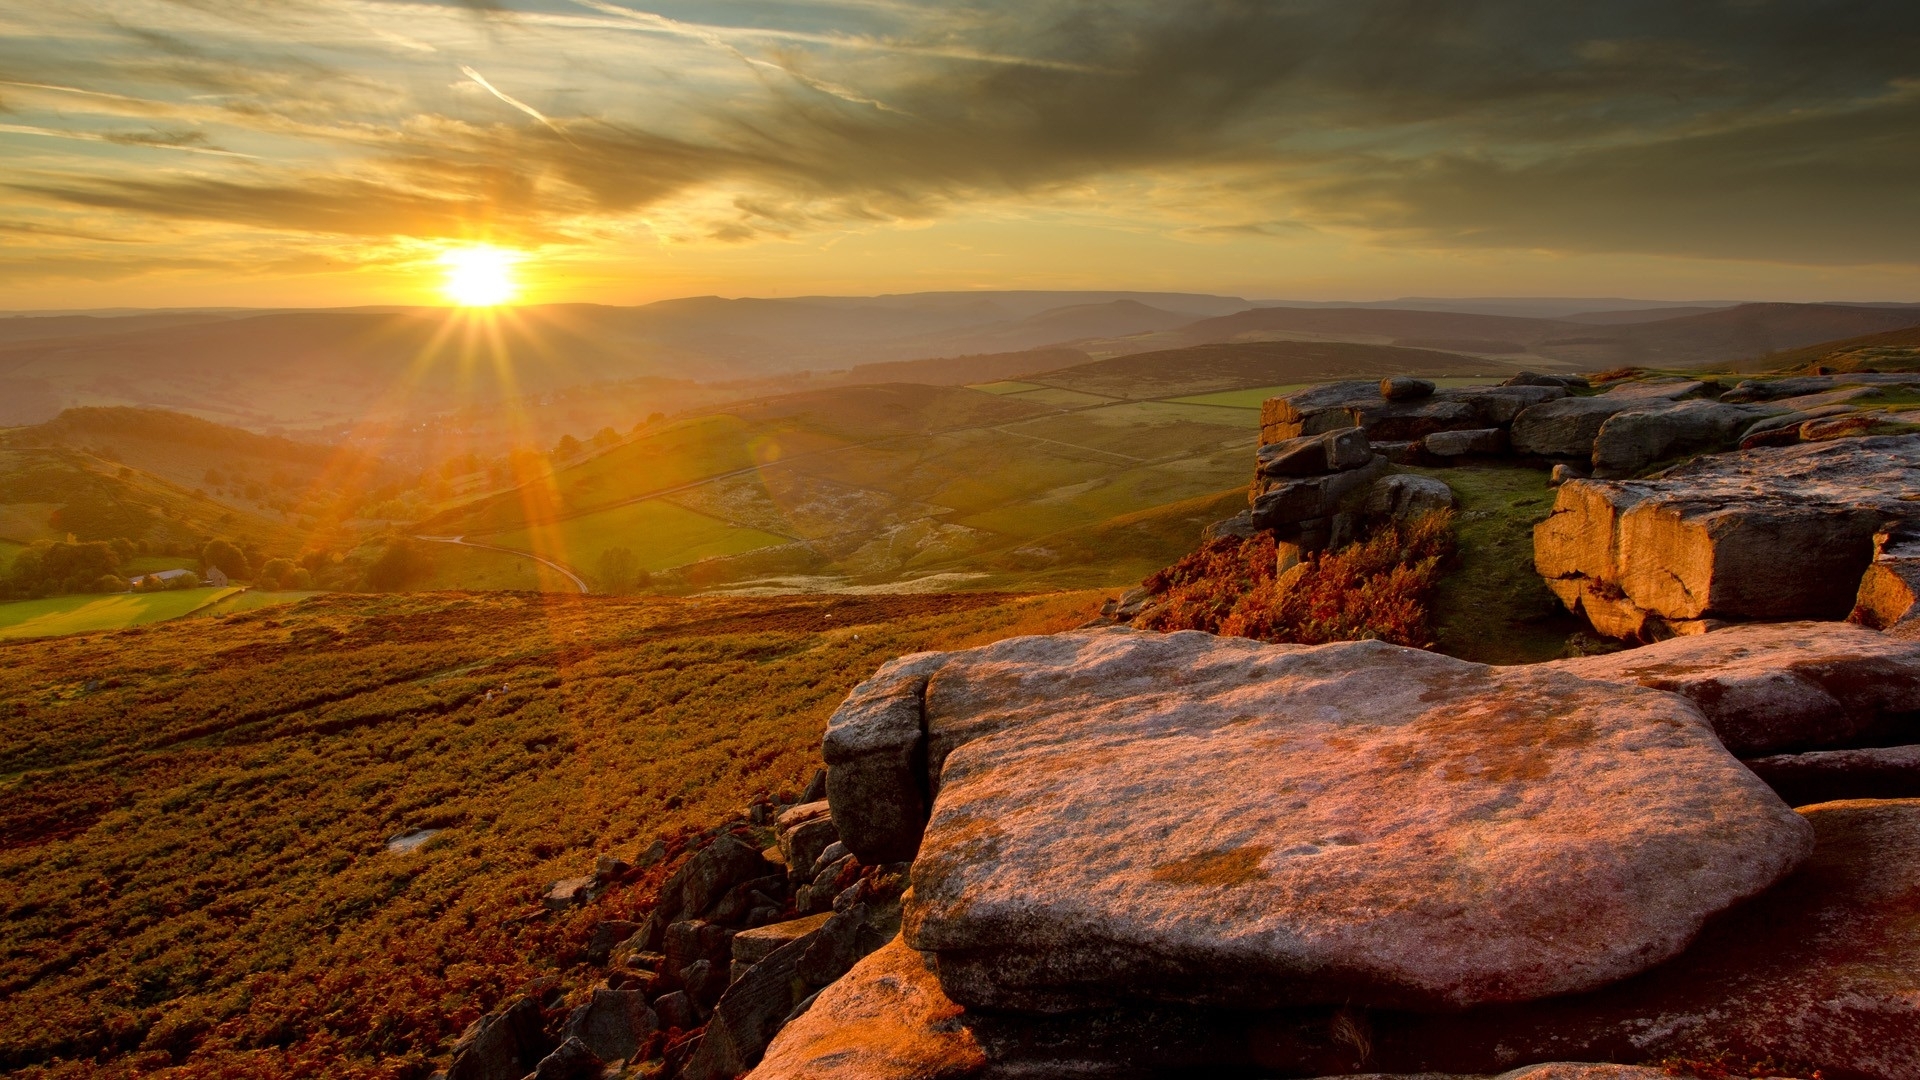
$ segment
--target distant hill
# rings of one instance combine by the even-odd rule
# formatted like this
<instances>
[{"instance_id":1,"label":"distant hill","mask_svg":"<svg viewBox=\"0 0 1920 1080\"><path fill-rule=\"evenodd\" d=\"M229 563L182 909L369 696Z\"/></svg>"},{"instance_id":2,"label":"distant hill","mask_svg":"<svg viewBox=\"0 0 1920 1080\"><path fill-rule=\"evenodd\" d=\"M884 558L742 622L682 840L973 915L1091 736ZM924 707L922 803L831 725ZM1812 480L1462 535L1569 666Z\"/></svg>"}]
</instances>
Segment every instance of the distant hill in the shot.
<instances>
[{"instance_id":1,"label":"distant hill","mask_svg":"<svg viewBox=\"0 0 1920 1080\"><path fill-rule=\"evenodd\" d=\"M253 547L297 554L296 530L278 520L221 503L204 494L137 469L71 448L0 448L0 538L20 543L71 536L83 541L121 538L152 543L158 549L197 550L197 545L212 537L228 538Z\"/></svg>"},{"instance_id":2,"label":"distant hill","mask_svg":"<svg viewBox=\"0 0 1920 1080\"><path fill-rule=\"evenodd\" d=\"M391 496L375 495L382 488L398 489L410 483L408 474L378 457L256 433L165 410L124 407L90 407L67 410L46 424L0 431L0 447L63 452L65 460L110 463L116 482L127 469L143 483L156 482L193 495L193 513L179 520L204 533L230 512L236 521L252 521L251 531L261 536L284 534L297 521L310 533L321 532Z\"/></svg>"},{"instance_id":3,"label":"distant hill","mask_svg":"<svg viewBox=\"0 0 1920 1080\"><path fill-rule=\"evenodd\" d=\"M1396 374L1453 376L1508 375L1519 369L1514 365L1449 352L1343 342L1269 341L1203 345L1113 357L1062 369L1024 376L1032 382L1086 393L1137 399L1185 396L1225 390L1348 378L1373 378Z\"/></svg>"},{"instance_id":4,"label":"distant hill","mask_svg":"<svg viewBox=\"0 0 1920 1080\"><path fill-rule=\"evenodd\" d=\"M1512 317L1473 313L1372 308L1261 308L1196 322L1165 332L1142 335L1127 343L1098 343L1090 351L1148 351L1188 345L1281 339L1340 340L1380 344L1446 346L1462 352L1501 354L1522 346L1526 354L1578 368L1633 364L1650 366L1699 366L1730 363L1769 352L1862 334L1920 325L1920 307L1822 304L1743 304L1640 321L1637 314L1611 313L1607 322Z\"/></svg>"},{"instance_id":5,"label":"distant hill","mask_svg":"<svg viewBox=\"0 0 1920 1080\"><path fill-rule=\"evenodd\" d=\"M1849 372L1867 370L1892 372L1920 370L1920 326L1827 342L1755 357L1736 366L1736 370L1744 372L1799 372L1821 367L1831 372Z\"/></svg>"}]
</instances>

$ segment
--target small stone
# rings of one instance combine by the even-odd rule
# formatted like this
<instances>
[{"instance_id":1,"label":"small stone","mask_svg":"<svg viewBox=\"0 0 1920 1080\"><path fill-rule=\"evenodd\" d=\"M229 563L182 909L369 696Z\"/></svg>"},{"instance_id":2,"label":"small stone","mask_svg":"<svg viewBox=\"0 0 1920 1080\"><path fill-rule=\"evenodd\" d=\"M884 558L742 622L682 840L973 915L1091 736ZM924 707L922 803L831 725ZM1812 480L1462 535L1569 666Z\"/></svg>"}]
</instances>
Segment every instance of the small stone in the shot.
<instances>
[{"instance_id":1,"label":"small stone","mask_svg":"<svg viewBox=\"0 0 1920 1080\"><path fill-rule=\"evenodd\" d=\"M657 1016L646 1005L644 994L639 989L606 989L594 991L588 1002L575 1009L569 1016L565 1033L570 1040L578 1040L603 1061L630 1060L659 1026Z\"/></svg>"},{"instance_id":2,"label":"small stone","mask_svg":"<svg viewBox=\"0 0 1920 1080\"><path fill-rule=\"evenodd\" d=\"M821 913L806 917L789 920L742 932L734 936L731 947L733 960L750 964L758 963L780 947L808 937L816 932L832 918L831 913Z\"/></svg>"},{"instance_id":3,"label":"small stone","mask_svg":"<svg viewBox=\"0 0 1920 1080\"><path fill-rule=\"evenodd\" d=\"M524 996L508 1007L483 1017L469 1026L454 1046L452 1061L446 1072L446 1080L520 1080L544 1058L552 1045L544 1034L539 1002Z\"/></svg>"},{"instance_id":4,"label":"small stone","mask_svg":"<svg viewBox=\"0 0 1920 1080\"><path fill-rule=\"evenodd\" d=\"M598 895L601 883L594 875L564 879L553 883L543 898L544 905L550 910L563 910L588 903Z\"/></svg>"},{"instance_id":5,"label":"small stone","mask_svg":"<svg viewBox=\"0 0 1920 1080\"><path fill-rule=\"evenodd\" d=\"M632 869L632 864L613 855L603 854L596 859L595 874L604 881L622 878Z\"/></svg>"},{"instance_id":6,"label":"small stone","mask_svg":"<svg viewBox=\"0 0 1920 1080\"><path fill-rule=\"evenodd\" d=\"M1435 432L1423 437L1422 446L1426 452L1439 457L1486 456L1502 454L1507 450L1507 433L1501 428L1488 428Z\"/></svg>"},{"instance_id":7,"label":"small stone","mask_svg":"<svg viewBox=\"0 0 1920 1080\"><path fill-rule=\"evenodd\" d=\"M635 866L642 869L649 868L665 860L667 853L667 847L663 840L656 839L653 843L636 857Z\"/></svg>"},{"instance_id":8,"label":"small stone","mask_svg":"<svg viewBox=\"0 0 1920 1080\"><path fill-rule=\"evenodd\" d=\"M568 1038L551 1054L539 1062L530 1080L598 1080L605 1063L578 1038Z\"/></svg>"},{"instance_id":9,"label":"small stone","mask_svg":"<svg viewBox=\"0 0 1920 1080\"><path fill-rule=\"evenodd\" d=\"M677 990L660 996L652 1005L662 1030L671 1030L689 1031L698 1025L699 1019L692 1001L685 992Z\"/></svg>"},{"instance_id":10,"label":"small stone","mask_svg":"<svg viewBox=\"0 0 1920 1080\"><path fill-rule=\"evenodd\" d=\"M1383 378L1380 382L1380 396L1387 401L1412 401L1432 396L1436 388L1436 383L1425 379L1401 376Z\"/></svg>"},{"instance_id":11,"label":"small stone","mask_svg":"<svg viewBox=\"0 0 1920 1080\"><path fill-rule=\"evenodd\" d=\"M688 996L702 1012L709 1010L725 990L730 980L730 964L726 962L716 963L708 959L701 959L683 969L681 975Z\"/></svg>"},{"instance_id":12,"label":"small stone","mask_svg":"<svg viewBox=\"0 0 1920 1080\"><path fill-rule=\"evenodd\" d=\"M608 961L616 947L632 938L642 928L640 923L622 920L602 920L596 924L588 940L585 951L587 962L600 966Z\"/></svg>"},{"instance_id":13,"label":"small stone","mask_svg":"<svg viewBox=\"0 0 1920 1080\"><path fill-rule=\"evenodd\" d=\"M1565 463L1557 463L1552 468L1549 479L1549 486L1556 487L1571 480L1587 478L1587 474L1576 467Z\"/></svg>"},{"instance_id":14,"label":"small stone","mask_svg":"<svg viewBox=\"0 0 1920 1080\"><path fill-rule=\"evenodd\" d=\"M843 842L837 840L822 851L813 865L813 869L816 875L822 870L835 863L851 857L851 853Z\"/></svg>"}]
</instances>

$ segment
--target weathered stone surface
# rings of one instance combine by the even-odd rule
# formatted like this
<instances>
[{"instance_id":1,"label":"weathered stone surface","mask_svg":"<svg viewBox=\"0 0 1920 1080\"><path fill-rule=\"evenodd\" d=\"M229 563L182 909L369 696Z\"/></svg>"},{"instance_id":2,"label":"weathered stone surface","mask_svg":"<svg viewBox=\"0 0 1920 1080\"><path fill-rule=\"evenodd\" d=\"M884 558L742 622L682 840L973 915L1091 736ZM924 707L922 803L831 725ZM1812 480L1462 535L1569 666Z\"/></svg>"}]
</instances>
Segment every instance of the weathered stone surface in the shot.
<instances>
[{"instance_id":1,"label":"weathered stone surface","mask_svg":"<svg viewBox=\"0 0 1920 1080\"><path fill-rule=\"evenodd\" d=\"M737 962L758 963L779 948L798 940L808 938L820 929L832 916L831 911L801 918L771 924L735 934L731 941L732 959Z\"/></svg>"},{"instance_id":2,"label":"weathered stone surface","mask_svg":"<svg viewBox=\"0 0 1920 1080\"><path fill-rule=\"evenodd\" d=\"M1920 795L1920 744L1778 755L1748 760L1746 764L1792 806L1848 799L1912 798Z\"/></svg>"},{"instance_id":3,"label":"weathered stone surface","mask_svg":"<svg viewBox=\"0 0 1920 1080\"><path fill-rule=\"evenodd\" d=\"M1389 401L1410 401L1430 397L1436 391L1436 384L1429 380L1404 376L1382 378L1379 384L1379 393L1382 398Z\"/></svg>"},{"instance_id":4,"label":"weathered stone surface","mask_svg":"<svg viewBox=\"0 0 1920 1080\"><path fill-rule=\"evenodd\" d=\"M1847 387L1870 386L1886 388L1920 386L1920 373L1847 373L1839 375L1794 377L1766 380L1743 380L1720 399L1731 402L1779 400L1829 392Z\"/></svg>"},{"instance_id":5,"label":"weathered stone surface","mask_svg":"<svg viewBox=\"0 0 1920 1080\"><path fill-rule=\"evenodd\" d=\"M1908 541L1898 546L1883 546L1861 579L1850 621L1876 629L1908 636L1910 631L1920 630L1920 543Z\"/></svg>"},{"instance_id":6,"label":"weathered stone surface","mask_svg":"<svg viewBox=\"0 0 1920 1080\"><path fill-rule=\"evenodd\" d=\"M1568 394L1562 386L1481 386L1441 389L1414 401L1383 400L1376 384L1353 381L1323 384L1264 402L1262 413L1262 443L1268 443L1350 427L1362 428L1374 442L1413 441L1435 431L1505 426L1527 408Z\"/></svg>"},{"instance_id":7,"label":"weathered stone surface","mask_svg":"<svg viewBox=\"0 0 1920 1080\"><path fill-rule=\"evenodd\" d=\"M1692 398L1655 408L1626 410L1607 418L1596 434L1592 452L1593 475L1602 478L1628 477L1659 461L1679 455L1730 448L1738 441L1740 431L1752 422L1777 411L1777 406L1724 404Z\"/></svg>"},{"instance_id":8,"label":"weathered stone surface","mask_svg":"<svg viewBox=\"0 0 1920 1080\"><path fill-rule=\"evenodd\" d=\"M551 1054L540 1061L528 1080L598 1080L605 1063L578 1038L567 1038Z\"/></svg>"},{"instance_id":9,"label":"weathered stone surface","mask_svg":"<svg viewBox=\"0 0 1920 1080\"><path fill-rule=\"evenodd\" d=\"M777 1036L749 1080L948 1080L975 1075L987 1066L985 1055L960 1020L962 1010L944 996L927 960L897 938L861 962L848 976L822 991L811 1007Z\"/></svg>"},{"instance_id":10,"label":"weathered stone surface","mask_svg":"<svg viewBox=\"0 0 1920 1080\"><path fill-rule=\"evenodd\" d=\"M1371 641L1301 649L1184 633L1094 632L1012 640L946 657L928 676L924 711L936 809L913 872L906 919L908 942L936 953L949 995L972 1006L1049 1010L1123 997L1253 1006L1322 1001L1457 1005L1569 992L1619 978L1677 952L1707 916L1763 889L1805 854L1805 827L1727 753L1696 710L1681 698L1541 669L1494 669Z\"/></svg>"},{"instance_id":11,"label":"weathered stone surface","mask_svg":"<svg viewBox=\"0 0 1920 1080\"><path fill-rule=\"evenodd\" d=\"M1641 401L1675 401L1701 393L1708 388L1704 381L1677 378L1634 380L1616 383L1607 390L1603 396L1619 399L1629 399Z\"/></svg>"},{"instance_id":12,"label":"weathered stone surface","mask_svg":"<svg viewBox=\"0 0 1920 1080\"><path fill-rule=\"evenodd\" d=\"M549 910L563 910L588 903L599 893L601 886L599 879L592 875L563 879L553 883L541 900Z\"/></svg>"},{"instance_id":13,"label":"weathered stone surface","mask_svg":"<svg viewBox=\"0 0 1920 1080\"><path fill-rule=\"evenodd\" d=\"M1736 625L1704 636L1677 638L1617 653L1555 661L1544 666L1589 679L1632 683L1684 695L1700 707L1730 752L1742 757L1873 742L1900 743L1920 741L1920 645L1839 621Z\"/></svg>"},{"instance_id":14,"label":"weathered stone surface","mask_svg":"<svg viewBox=\"0 0 1920 1080\"><path fill-rule=\"evenodd\" d=\"M530 998L521 998L506 1008L481 1018L470 1025L455 1044L451 1063L446 1072L447 1080L520 1080L546 1056L551 1046L543 1032L542 1016L538 1004Z\"/></svg>"},{"instance_id":15,"label":"weathered stone surface","mask_svg":"<svg viewBox=\"0 0 1920 1080\"><path fill-rule=\"evenodd\" d=\"M1260 531L1254 523L1250 511L1243 511L1231 518L1211 523L1203 528L1201 538L1203 544L1224 537L1233 537L1243 539L1251 538Z\"/></svg>"},{"instance_id":16,"label":"weathered stone surface","mask_svg":"<svg viewBox=\"0 0 1920 1080\"><path fill-rule=\"evenodd\" d=\"M1595 439L1604 423L1614 415L1643 404L1640 400L1608 394L1594 397L1565 397L1529 407L1513 420L1510 433L1512 449L1519 454L1555 458L1590 460Z\"/></svg>"},{"instance_id":17,"label":"weathered stone surface","mask_svg":"<svg viewBox=\"0 0 1920 1080\"><path fill-rule=\"evenodd\" d=\"M605 964L615 948L635 935L641 928L641 924L623 920L602 920L596 924L586 946L586 958L590 964Z\"/></svg>"},{"instance_id":18,"label":"weathered stone surface","mask_svg":"<svg viewBox=\"0 0 1920 1080\"><path fill-rule=\"evenodd\" d=\"M1569 389L1576 388L1587 388L1590 384L1586 377L1572 374L1544 374L1532 372L1522 372L1508 379L1501 385L1509 387L1556 386Z\"/></svg>"},{"instance_id":19,"label":"weathered stone surface","mask_svg":"<svg viewBox=\"0 0 1920 1080\"><path fill-rule=\"evenodd\" d=\"M1575 466L1565 463L1555 463L1552 468L1549 477L1549 486L1557 487L1570 480L1587 478L1589 474L1585 471Z\"/></svg>"},{"instance_id":20,"label":"weathered stone surface","mask_svg":"<svg viewBox=\"0 0 1920 1080\"><path fill-rule=\"evenodd\" d=\"M1588 614L1602 631L1625 637L1603 625L1602 603L1617 603L1664 620L1842 618L1852 609L1859 580L1873 557L1874 534L1920 513L1920 506L1901 496L1920 490L1920 436L1896 436L1753 450L1696 459L1645 481L1571 481L1560 486L1553 514L1535 529L1535 566L1564 601Z\"/></svg>"},{"instance_id":21,"label":"weathered stone surface","mask_svg":"<svg viewBox=\"0 0 1920 1080\"><path fill-rule=\"evenodd\" d=\"M1364 508L1367 513L1387 515L1397 519L1409 519L1433 511L1453 508L1455 501L1452 489L1441 480L1414 474L1397 474L1385 477L1375 483L1368 493Z\"/></svg>"},{"instance_id":22,"label":"weathered stone surface","mask_svg":"<svg viewBox=\"0 0 1920 1080\"><path fill-rule=\"evenodd\" d=\"M1306 436L1260 447L1256 456L1256 467L1259 475L1274 478L1317 476L1326 473L1364 466L1373 456L1365 432L1357 428L1347 428L1316 435Z\"/></svg>"},{"instance_id":23,"label":"weathered stone surface","mask_svg":"<svg viewBox=\"0 0 1920 1080\"><path fill-rule=\"evenodd\" d=\"M643 994L636 990L595 989L587 1003L577 1008L570 1014L565 1032L566 1039L577 1040L603 1061L629 1060L659 1026L657 1017L647 1005Z\"/></svg>"},{"instance_id":24,"label":"weathered stone surface","mask_svg":"<svg viewBox=\"0 0 1920 1080\"><path fill-rule=\"evenodd\" d=\"M1506 431L1500 428L1486 428L1435 432L1424 437L1420 444L1427 453L1441 457L1456 457L1468 455L1491 455L1504 453L1508 447Z\"/></svg>"},{"instance_id":25,"label":"weathered stone surface","mask_svg":"<svg viewBox=\"0 0 1920 1080\"><path fill-rule=\"evenodd\" d=\"M1385 460L1376 456L1361 467L1325 475L1298 479L1276 484L1253 499L1249 513L1255 525L1264 529L1276 529L1316 519L1327 518L1340 512L1346 499L1386 473L1389 467Z\"/></svg>"},{"instance_id":26,"label":"weathered stone surface","mask_svg":"<svg viewBox=\"0 0 1920 1080\"><path fill-rule=\"evenodd\" d=\"M1374 1058L1382 1068L1474 1072L1493 1064L1552 1059L1647 1061L1671 1056L1710 1060L1719 1055L1823 1071L1827 1076L1899 1080L1920 1076L1920 900L1920 801L1831 802L1799 811L1817 832L1816 852L1800 870L1759 899L1714 922L1681 957L1635 978L1589 994L1448 1016L1374 1016L1372 1026Z\"/></svg>"},{"instance_id":27,"label":"weathered stone surface","mask_svg":"<svg viewBox=\"0 0 1920 1080\"><path fill-rule=\"evenodd\" d=\"M928 673L941 662L936 654L914 654L890 661L872 678L861 684L830 718L822 752L828 766L827 794L840 839L865 862L871 864L911 860L927 815L927 799L911 797L923 784L924 723L920 708Z\"/></svg>"}]
</instances>

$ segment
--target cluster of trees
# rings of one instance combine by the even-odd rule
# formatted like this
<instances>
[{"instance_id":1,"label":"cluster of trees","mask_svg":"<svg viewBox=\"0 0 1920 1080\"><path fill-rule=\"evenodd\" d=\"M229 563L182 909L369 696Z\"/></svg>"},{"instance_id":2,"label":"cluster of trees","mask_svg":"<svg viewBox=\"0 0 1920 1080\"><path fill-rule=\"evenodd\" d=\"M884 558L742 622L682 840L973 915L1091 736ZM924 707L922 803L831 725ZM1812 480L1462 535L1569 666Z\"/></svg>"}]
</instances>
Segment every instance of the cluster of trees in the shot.
<instances>
[{"instance_id":1,"label":"cluster of trees","mask_svg":"<svg viewBox=\"0 0 1920 1080\"><path fill-rule=\"evenodd\" d=\"M198 550L198 569L162 580L130 568L129 563L151 551L148 545L119 538L110 541L40 541L21 551L0 578L0 598L19 599L73 594L123 592L132 589L145 592L199 587L208 571L216 567L232 581L249 580L263 588L299 590L314 588L317 572L332 561L326 552L309 552L299 561L250 555L232 540L212 539ZM180 551L151 553L184 556Z\"/></svg>"},{"instance_id":2,"label":"cluster of trees","mask_svg":"<svg viewBox=\"0 0 1920 1080\"><path fill-rule=\"evenodd\" d=\"M639 564L638 558L631 549L622 546L605 549L598 558L597 573L601 587L609 593L620 594L647 589L652 583L650 572Z\"/></svg>"}]
</instances>

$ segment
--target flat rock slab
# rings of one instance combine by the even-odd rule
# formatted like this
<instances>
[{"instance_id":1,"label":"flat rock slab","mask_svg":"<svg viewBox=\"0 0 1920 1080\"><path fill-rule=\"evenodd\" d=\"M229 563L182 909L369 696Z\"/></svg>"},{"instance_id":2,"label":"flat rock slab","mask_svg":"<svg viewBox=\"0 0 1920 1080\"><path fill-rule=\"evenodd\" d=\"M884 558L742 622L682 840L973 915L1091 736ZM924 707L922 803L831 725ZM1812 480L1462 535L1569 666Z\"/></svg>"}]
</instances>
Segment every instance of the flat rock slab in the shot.
<instances>
[{"instance_id":1,"label":"flat rock slab","mask_svg":"<svg viewBox=\"0 0 1920 1080\"><path fill-rule=\"evenodd\" d=\"M1260 1008L1317 1001L1453 1007L1574 992L1630 975L1679 952L1707 917L1767 888L1807 853L1805 824L1723 749L1697 708L1678 696L1542 668L1492 668L1372 641L1295 648L1188 632L1166 635L1110 630L1019 639L901 664L874 681L900 686L922 678L922 747L876 760L924 759L929 775L899 801L935 796L906 907L907 942L936 955L947 994L968 1006L1050 1012L1130 998ZM829 743L877 745L845 728L895 714L864 687L830 723ZM829 785L883 797L882 784L830 778Z\"/></svg>"},{"instance_id":2,"label":"flat rock slab","mask_svg":"<svg viewBox=\"0 0 1920 1080\"><path fill-rule=\"evenodd\" d=\"M1561 485L1552 515L1535 528L1535 566L1564 602L1610 636L1645 639L1698 620L1841 619L1852 609L1862 575L1873 559L1875 533L1920 516L1920 504L1907 498L1920 492L1920 436L1884 436L1752 450L1698 458L1648 480L1574 480Z\"/></svg>"},{"instance_id":3,"label":"flat rock slab","mask_svg":"<svg viewBox=\"0 0 1920 1080\"><path fill-rule=\"evenodd\" d=\"M1920 797L1920 744L1776 755L1749 760L1745 763L1791 805L1807 805L1846 799Z\"/></svg>"},{"instance_id":4,"label":"flat rock slab","mask_svg":"<svg viewBox=\"0 0 1920 1080\"><path fill-rule=\"evenodd\" d=\"M1730 751L1742 758L1818 748L1920 742L1920 642L1896 638L1849 623L1794 622L1742 625L1611 654L1555 661L1543 666L1590 679L1632 683L1682 694L1698 704Z\"/></svg>"}]
</instances>

